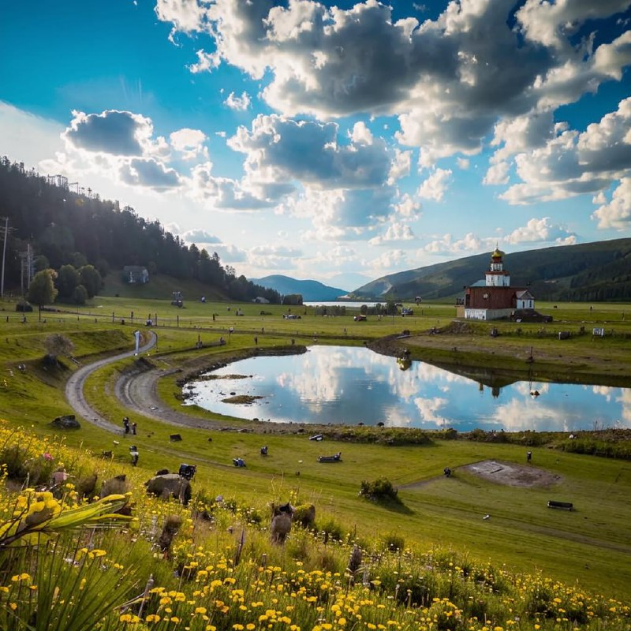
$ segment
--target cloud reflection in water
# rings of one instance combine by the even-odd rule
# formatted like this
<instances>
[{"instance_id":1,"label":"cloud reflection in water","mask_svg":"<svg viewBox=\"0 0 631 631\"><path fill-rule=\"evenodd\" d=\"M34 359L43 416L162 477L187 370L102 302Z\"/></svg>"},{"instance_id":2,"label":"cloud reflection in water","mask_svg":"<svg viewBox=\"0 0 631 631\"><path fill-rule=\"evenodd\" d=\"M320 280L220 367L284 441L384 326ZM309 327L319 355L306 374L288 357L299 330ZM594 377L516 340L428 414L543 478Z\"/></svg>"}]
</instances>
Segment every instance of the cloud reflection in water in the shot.
<instances>
[{"instance_id":1,"label":"cloud reflection in water","mask_svg":"<svg viewBox=\"0 0 631 631\"><path fill-rule=\"evenodd\" d=\"M408 370L401 371L395 359L374 353L365 348L314 346L305 354L275 357L256 357L240 361L214 372L218 375L240 374L253 376L246 379L196 382L191 392L193 396L186 401L225 415L285 422L366 424L373 425L382 422L388 426L435 428L454 427L463 432L476 428L512 431L531 429L557 431L572 431L621 425L631 428L631 390L612 387L522 382L500 387L502 376L485 371L480 380L495 386L483 385L469 377L453 373L425 363L413 362ZM222 399L229 393L264 397L248 405L223 403Z\"/></svg>"}]
</instances>

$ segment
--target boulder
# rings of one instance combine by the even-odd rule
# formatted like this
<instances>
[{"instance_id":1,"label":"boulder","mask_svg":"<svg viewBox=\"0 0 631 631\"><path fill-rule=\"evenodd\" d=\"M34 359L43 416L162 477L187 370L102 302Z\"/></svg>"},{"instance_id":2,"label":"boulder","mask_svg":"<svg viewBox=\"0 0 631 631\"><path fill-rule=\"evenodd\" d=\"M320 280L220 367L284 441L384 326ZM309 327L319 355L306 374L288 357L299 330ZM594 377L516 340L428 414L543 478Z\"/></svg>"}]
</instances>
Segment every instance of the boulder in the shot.
<instances>
[{"instance_id":1,"label":"boulder","mask_svg":"<svg viewBox=\"0 0 631 631\"><path fill-rule=\"evenodd\" d=\"M163 499L167 499L171 497L178 499L182 504L187 505L191 498L192 494L191 486L188 480L177 474L165 474L161 475L157 475L150 479L146 484L147 492Z\"/></svg>"},{"instance_id":2,"label":"boulder","mask_svg":"<svg viewBox=\"0 0 631 631\"><path fill-rule=\"evenodd\" d=\"M64 415L56 418L50 423L54 428L63 430L74 429L80 429L81 427L80 423L76 419L75 415Z\"/></svg>"}]
</instances>

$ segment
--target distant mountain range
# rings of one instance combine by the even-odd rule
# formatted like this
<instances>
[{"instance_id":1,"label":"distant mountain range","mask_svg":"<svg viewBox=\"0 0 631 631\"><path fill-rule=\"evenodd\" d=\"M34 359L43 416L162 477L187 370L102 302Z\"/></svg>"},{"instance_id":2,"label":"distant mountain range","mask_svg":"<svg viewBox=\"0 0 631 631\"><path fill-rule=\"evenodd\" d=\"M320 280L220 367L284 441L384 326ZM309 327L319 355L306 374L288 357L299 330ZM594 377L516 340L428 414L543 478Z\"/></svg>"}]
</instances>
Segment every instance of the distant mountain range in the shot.
<instances>
[{"instance_id":1,"label":"distant mountain range","mask_svg":"<svg viewBox=\"0 0 631 631\"><path fill-rule=\"evenodd\" d=\"M320 282L312 280L298 280L282 275L272 275L251 281L256 284L276 291L283 295L296 294L301 294L305 302L324 301L334 301L349 292L342 289L328 286Z\"/></svg>"},{"instance_id":2,"label":"distant mountain range","mask_svg":"<svg viewBox=\"0 0 631 631\"><path fill-rule=\"evenodd\" d=\"M511 285L527 287L537 300L554 301L631 301L631 239L622 239L567 246L559 246L504 255L504 268L511 274ZM429 300L450 299L463 294L464 287L484 278L490 262L490 253L483 254L388 275L366 284L350 293L351 297L358 300L412 300L417 296Z\"/></svg>"}]
</instances>

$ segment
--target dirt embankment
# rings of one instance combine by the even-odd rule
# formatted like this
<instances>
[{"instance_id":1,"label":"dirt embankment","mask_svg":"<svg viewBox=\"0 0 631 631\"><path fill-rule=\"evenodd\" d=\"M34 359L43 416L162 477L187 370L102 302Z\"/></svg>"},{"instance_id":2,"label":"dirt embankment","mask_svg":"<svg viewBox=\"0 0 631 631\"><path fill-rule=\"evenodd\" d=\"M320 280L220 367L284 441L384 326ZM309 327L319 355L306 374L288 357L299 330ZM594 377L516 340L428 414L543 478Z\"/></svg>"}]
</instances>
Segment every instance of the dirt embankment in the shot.
<instances>
[{"instance_id":1,"label":"dirt embankment","mask_svg":"<svg viewBox=\"0 0 631 631\"><path fill-rule=\"evenodd\" d=\"M469 368L484 368L511 377L513 381L522 380L531 380L625 387L631 387L631 364L628 360L628 351L625 346L615 347L594 342L590 335L574 340L559 340L549 337L542 339L534 337L500 335L496 337L482 335L466 322L456 322L443 329L433 329L411 336L391 335L369 343L367 347L376 352L391 356L420 360L456 372L465 371Z\"/></svg>"}]
</instances>

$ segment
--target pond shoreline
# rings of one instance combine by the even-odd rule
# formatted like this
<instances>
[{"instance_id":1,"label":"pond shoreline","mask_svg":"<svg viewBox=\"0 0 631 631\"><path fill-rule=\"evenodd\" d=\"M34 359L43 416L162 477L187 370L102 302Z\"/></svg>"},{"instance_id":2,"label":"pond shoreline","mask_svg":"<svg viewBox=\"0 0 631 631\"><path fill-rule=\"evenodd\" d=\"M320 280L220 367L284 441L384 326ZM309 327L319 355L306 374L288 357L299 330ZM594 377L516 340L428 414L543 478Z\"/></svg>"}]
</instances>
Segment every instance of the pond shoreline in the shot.
<instances>
[{"instance_id":1,"label":"pond shoreline","mask_svg":"<svg viewBox=\"0 0 631 631\"><path fill-rule=\"evenodd\" d=\"M502 386L519 381L532 381L631 388L631 364L626 357L618 359L613 356L610 349L585 348L584 344L571 347L572 352L559 352L570 348L565 342L537 345L532 340L520 341L499 338L495 340L448 333L416 335L407 337L392 335L369 342L366 346L375 352L392 357L402 357L404 353L407 359L422 361L459 374L470 375L480 371L485 371L490 379L497 379Z\"/></svg>"},{"instance_id":2,"label":"pond shoreline","mask_svg":"<svg viewBox=\"0 0 631 631\"><path fill-rule=\"evenodd\" d=\"M631 439L631 429L606 429L578 430L575 438L584 437L581 441L569 440L567 431L535 431L493 432L481 430L459 431L450 428L437 430L416 428L326 424L309 424L297 422L275 423L218 416L192 405L187 413L178 408L177 396L170 402L158 393L157 383L164 378L176 379L180 382L192 379L198 374L209 371L213 367L225 366L235 361L258 355L272 356L305 353L308 347L295 345L275 348L259 349L246 349L190 359L172 370L159 369L150 362L130 377L139 379L138 388L145 398L140 404L139 411L154 410L149 414L156 419L169 424L214 431L244 432L262 434L321 434L330 440L398 446L409 445L428 446L442 440L473 440L479 442L497 442L518 443L522 445L554 445L565 450L580 450L584 453L613 457L630 458L627 454L617 454L617 447L603 447L599 446L626 443ZM382 339L381 350L390 349L387 355L394 356L401 350L400 341Z\"/></svg>"}]
</instances>

